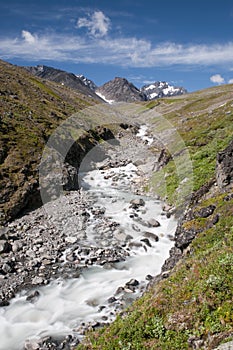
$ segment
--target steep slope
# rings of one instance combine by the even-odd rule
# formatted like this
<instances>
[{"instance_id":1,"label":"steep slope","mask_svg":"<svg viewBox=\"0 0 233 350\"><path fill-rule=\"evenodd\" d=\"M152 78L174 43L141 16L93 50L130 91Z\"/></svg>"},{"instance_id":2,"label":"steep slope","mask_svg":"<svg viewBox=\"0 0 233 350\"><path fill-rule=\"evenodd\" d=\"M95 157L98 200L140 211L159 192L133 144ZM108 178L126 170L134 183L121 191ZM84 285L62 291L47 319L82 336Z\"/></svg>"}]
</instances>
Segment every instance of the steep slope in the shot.
<instances>
[{"instance_id":1,"label":"steep slope","mask_svg":"<svg viewBox=\"0 0 233 350\"><path fill-rule=\"evenodd\" d=\"M139 90L146 95L147 99L148 100L152 100L158 98L164 97L168 97L186 94L187 90L182 87L178 87L171 85L166 82L158 81L152 84L146 85L145 85Z\"/></svg>"},{"instance_id":2,"label":"steep slope","mask_svg":"<svg viewBox=\"0 0 233 350\"><path fill-rule=\"evenodd\" d=\"M59 83L63 86L69 87L72 89L77 90L88 96L98 100L100 100L98 96L95 94L94 89L94 83L89 80L89 82L83 75L79 76L72 73L69 73L65 71L42 65L37 65L39 66L31 67L25 67L28 71L34 75L43 79L49 80L54 82Z\"/></svg>"},{"instance_id":3,"label":"steep slope","mask_svg":"<svg viewBox=\"0 0 233 350\"><path fill-rule=\"evenodd\" d=\"M66 119L74 113L82 109L96 104L97 100L91 98L77 90L75 91L55 83L42 81L41 79L33 76L22 68L0 61L0 169L0 190L1 194L0 207L1 221L14 217L33 199L33 194L38 185L38 166L42 150L52 132L62 121ZM85 127L85 118L79 122Z\"/></svg>"},{"instance_id":4,"label":"steep slope","mask_svg":"<svg viewBox=\"0 0 233 350\"><path fill-rule=\"evenodd\" d=\"M175 247L171 250L169 259L165 262L161 274L154 279L147 293L116 319L110 326L88 334L83 344L78 349L93 349L97 350L126 349L154 350L161 349L177 350L184 349L216 349L221 342L232 340L233 328L233 287L232 283L233 247L232 231L233 223L233 174L232 159L233 149L232 145L233 133L233 85L225 85L170 99L159 99L145 104L151 111L143 122L150 124L150 132L155 136L163 135L171 138L171 130L176 129L184 142L184 148L178 154L175 149L165 150L167 154L147 184L146 190L153 190L173 206L181 203L176 203L180 188L180 184L189 181L184 166L182 173L177 174L177 160L187 148L193 167L193 191L182 198L183 204L186 208L177 228L175 238ZM161 180L165 180L167 186L161 186ZM170 126L166 131L166 120ZM160 122L157 115L162 115Z\"/></svg>"},{"instance_id":5,"label":"steep slope","mask_svg":"<svg viewBox=\"0 0 233 350\"><path fill-rule=\"evenodd\" d=\"M79 74L81 75L75 75L80 79L81 79L84 84L90 89L94 91L97 89L97 85L91 80L84 76L85 75Z\"/></svg>"},{"instance_id":6,"label":"steep slope","mask_svg":"<svg viewBox=\"0 0 233 350\"><path fill-rule=\"evenodd\" d=\"M146 96L141 92L134 85L124 78L116 77L116 78L106 83L100 87L96 89L96 94L98 95L106 101L111 103L114 102L129 102L144 101L146 100Z\"/></svg>"}]
</instances>

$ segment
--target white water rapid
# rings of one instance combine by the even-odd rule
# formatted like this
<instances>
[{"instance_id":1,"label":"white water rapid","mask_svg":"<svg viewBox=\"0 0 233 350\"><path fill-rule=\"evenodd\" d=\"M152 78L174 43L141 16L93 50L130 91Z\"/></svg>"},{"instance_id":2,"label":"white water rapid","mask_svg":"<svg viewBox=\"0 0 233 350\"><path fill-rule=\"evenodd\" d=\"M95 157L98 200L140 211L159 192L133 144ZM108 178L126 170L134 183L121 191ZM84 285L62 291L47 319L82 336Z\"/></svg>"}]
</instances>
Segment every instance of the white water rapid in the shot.
<instances>
[{"instance_id":1,"label":"white water rapid","mask_svg":"<svg viewBox=\"0 0 233 350\"><path fill-rule=\"evenodd\" d=\"M0 308L0 350L23 350L26 339L39 339L47 335L52 336L58 336L79 333L80 325L86 323L100 322L113 320L115 316L115 311L119 305L124 306L134 298L140 295L148 282L146 278L149 274L153 276L160 273L161 266L169 255L169 251L173 244L171 238L174 234L177 222L172 215L169 219L162 210L162 203L156 199L144 196L137 196L129 191L131 180L137 178L137 168L131 162L127 165L106 170L94 170L82 175L82 185L92 199L94 208L103 208L104 215L98 220L90 214L86 238L84 243L93 246L102 248L107 246L111 248L121 245L128 255L124 261L108 264L101 266L93 265L83 270L79 278L65 279L60 278L45 286L35 288L40 294L35 301L31 302L26 299L26 292L22 292L12 299L9 306ZM133 292L129 289L122 290L116 295L117 289L126 285L132 279L139 281L139 287ZM110 231L100 223L105 219L116 224L116 231ZM141 203L136 209L131 207L134 199L141 199ZM160 225L156 228L151 219L159 221ZM139 136L145 137L145 129L143 129ZM111 297L115 298L114 303L108 302ZM150 237L146 242L145 237ZM66 259L67 252L63 255Z\"/></svg>"}]
</instances>

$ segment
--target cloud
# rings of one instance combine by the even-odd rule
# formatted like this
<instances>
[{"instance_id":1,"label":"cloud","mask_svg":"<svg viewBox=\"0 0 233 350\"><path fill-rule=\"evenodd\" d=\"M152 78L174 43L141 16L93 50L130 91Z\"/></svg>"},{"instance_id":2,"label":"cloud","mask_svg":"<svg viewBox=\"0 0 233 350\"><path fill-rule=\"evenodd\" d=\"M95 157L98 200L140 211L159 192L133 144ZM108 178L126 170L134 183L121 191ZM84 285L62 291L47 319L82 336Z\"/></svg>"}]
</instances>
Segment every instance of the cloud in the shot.
<instances>
[{"instance_id":1,"label":"cloud","mask_svg":"<svg viewBox=\"0 0 233 350\"><path fill-rule=\"evenodd\" d=\"M104 14L100 11L96 11L90 19L83 19L79 24L80 27L88 24L88 29L92 38L80 35L58 34L54 32L39 34L23 30L20 37L10 38L0 36L1 59L10 59L14 58L32 61L48 60L60 62L85 63L93 63L108 64L129 67L143 68L148 67L171 67L175 65L183 67L200 67L227 66L232 67L233 55L233 41L225 44L198 45L190 44L184 45L172 42L166 42L155 44L148 40L134 37L123 37L113 38L106 35L110 26L109 22L102 21ZM210 78L212 82L219 83L223 82L221 76L216 75Z\"/></svg>"},{"instance_id":2,"label":"cloud","mask_svg":"<svg viewBox=\"0 0 233 350\"><path fill-rule=\"evenodd\" d=\"M225 83L225 81L223 77L219 74L216 74L210 77L210 81L214 83L221 84Z\"/></svg>"},{"instance_id":3,"label":"cloud","mask_svg":"<svg viewBox=\"0 0 233 350\"><path fill-rule=\"evenodd\" d=\"M24 30L22 30L22 37L25 41L26 43L33 44L35 43L37 38L29 32Z\"/></svg>"},{"instance_id":4,"label":"cloud","mask_svg":"<svg viewBox=\"0 0 233 350\"><path fill-rule=\"evenodd\" d=\"M106 17L102 11L96 11L88 18L79 18L77 22L77 27L80 28L85 27L87 28L90 35L96 38L106 36L109 30L110 26L110 20L107 16Z\"/></svg>"},{"instance_id":5,"label":"cloud","mask_svg":"<svg viewBox=\"0 0 233 350\"><path fill-rule=\"evenodd\" d=\"M233 84L233 79L229 79L228 82L229 84Z\"/></svg>"}]
</instances>

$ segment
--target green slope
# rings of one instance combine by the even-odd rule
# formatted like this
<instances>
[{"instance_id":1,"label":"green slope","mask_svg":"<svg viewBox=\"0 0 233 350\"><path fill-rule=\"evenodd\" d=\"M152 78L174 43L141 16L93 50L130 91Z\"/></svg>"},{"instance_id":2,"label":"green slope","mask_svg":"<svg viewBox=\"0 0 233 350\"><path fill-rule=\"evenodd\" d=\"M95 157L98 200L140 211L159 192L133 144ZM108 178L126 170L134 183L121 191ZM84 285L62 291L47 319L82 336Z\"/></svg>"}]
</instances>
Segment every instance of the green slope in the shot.
<instances>
[{"instance_id":1,"label":"green slope","mask_svg":"<svg viewBox=\"0 0 233 350\"><path fill-rule=\"evenodd\" d=\"M73 114L87 107L95 105L97 101L76 91L74 91L58 84L42 80L31 75L27 71L22 68L0 61L0 191L1 195L0 200L0 223L15 216L26 204L28 198L33 196L34 190L38 185L38 167L42 151L49 137L58 125ZM81 121L84 128L86 126L85 117Z\"/></svg>"},{"instance_id":2,"label":"green slope","mask_svg":"<svg viewBox=\"0 0 233 350\"><path fill-rule=\"evenodd\" d=\"M77 348L81 350L88 349L111 350L118 349L131 350L156 349L176 350L187 349L213 349L219 344L233 338L233 208L233 201L232 188L228 187L223 193L215 184L217 153L225 148L233 138L233 85L228 85L209 89L172 99L161 99L146 104L152 112L146 122L150 122L154 131L158 133L158 118L153 116L153 111L159 113L176 128L190 154L193 168L193 189L190 204L190 214L183 218L179 228L183 232L196 232L196 237L188 248L183 250L183 257L172 271L168 272L168 277L151 286L148 292L128 309L117 317L116 321L107 327L87 334L83 343ZM160 191L160 195L168 200L172 205L176 204L177 193L181 179L176 176L177 172L175 161L177 156L174 151L173 157L163 168L154 173L148 184L147 190L159 191L158 182L166 175L166 191ZM207 217L202 217L199 212L211 205L215 207L214 213ZM183 197L183 202L188 204L188 198Z\"/></svg>"}]
</instances>

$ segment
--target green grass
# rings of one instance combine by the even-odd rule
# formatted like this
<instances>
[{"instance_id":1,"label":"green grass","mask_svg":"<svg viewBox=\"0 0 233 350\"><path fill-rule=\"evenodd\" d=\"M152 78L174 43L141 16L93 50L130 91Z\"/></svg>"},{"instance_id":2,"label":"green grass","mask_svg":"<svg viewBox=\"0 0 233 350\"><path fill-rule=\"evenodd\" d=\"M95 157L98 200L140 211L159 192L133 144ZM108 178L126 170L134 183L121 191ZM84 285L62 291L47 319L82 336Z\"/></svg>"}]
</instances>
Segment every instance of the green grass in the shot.
<instances>
[{"instance_id":1,"label":"green grass","mask_svg":"<svg viewBox=\"0 0 233 350\"><path fill-rule=\"evenodd\" d=\"M83 344L76 348L80 350L93 349L105 350L120 349L165 349L169 350L190 349L189 343L192 337L206 342L211 348L222 341L222 338L233 333L233 286L232 282L233 268L233 200L225 202L223 194L201 203L202 208L213 202L216 206L215 212L221 216L219 222L211 228L207 229L205 227L209 219L202 219L202 231L190 246L189 252L170 277L154 287L141 298L136 301L122 316L118 316L113 324L96 332L89 332Z\"/></svg>"},{"instance_id":2,"label":"green grass","mask_svg":"<svg viewBox=\"0 0 233 350\"><path fill-rule=\"evenodd\" d=\"M192 163L192 168L188 168L190 173L185 173L186 163L185 158L183 164L184 170L182 175L182 167L177 166L178 158L182 163L182 156L177 156L173 151L173 160L171 161L158 172L155 172L151 178L148 190L152 190L171 203L177 204L177 190L179 193L179 188L180 184L186 177L186 181L192 186L192 191L196 191L208 181L215 176L216 160L217 153L225 148L229 143L232 138L233 132L233 114L232 101L221 107L215 109L210 113L203 113L202 108L210 107L213 100L225 95L219 93L208 98L190 102L186 101L186 105L181 107L178 111L162 115L166 122L158 124L158 118L154 119L155 129L158 134L170 127L174 127L177 133L183 141L183 146L181 145L180 149L185 148L189 156ZM195 111L199 110L200 112L196 114L187 114L187 110L192 112L195 104ZM180 115L184 116L184 122L180 124ZM173 150L174 146L171 141L170 149ZM161 181L165 184L161 188ZM231 113L226 114L226 111L231 111Z\"/></svg>"},{"instance_id":3,"label":"green grass","mask_svg":"<svg viewBox=\"0 0 233 350\"><path fill-rule=\"evenodd\" d=\"M117 320L110 325L96 331L88 332L82 344L78 346L77 350L138 350L150 349L155 350L180 350L193 348L192 342L197 341L200 349L213 349L219 344L232 338L233 328L233 200L224 200L227 193L221 194L216 190L206 199L200 199L196 207L191 208L195 213L213 203L216 207L214 212L209 218L202 218L195 216L191 219L182 223L183 230L194 229L199 232L189 247L187 252L168 278L155 285L124 312L117 316ZM191 177L185 166L185 159L181 144L180 154L171 144L169 151L173 158L163 168L154 173L147 186L146 190L155 192L172 204L177 206L185 202L187 196L196 191L215 177L216 161L217 153L227 146L233 135L233 127L232 88L228 86L199 92L169 101L165 99L147 103L147 109L159 111L166 123L158 123L158 118L151 119L153 128L161 135L169 123L173 126L184 142L184 147L190 156L192 167ZM217 213L220 219L215 225L211 225L211 221ZM227 102L223 107L221 102Z\"/></svg>"}]
</instances>

